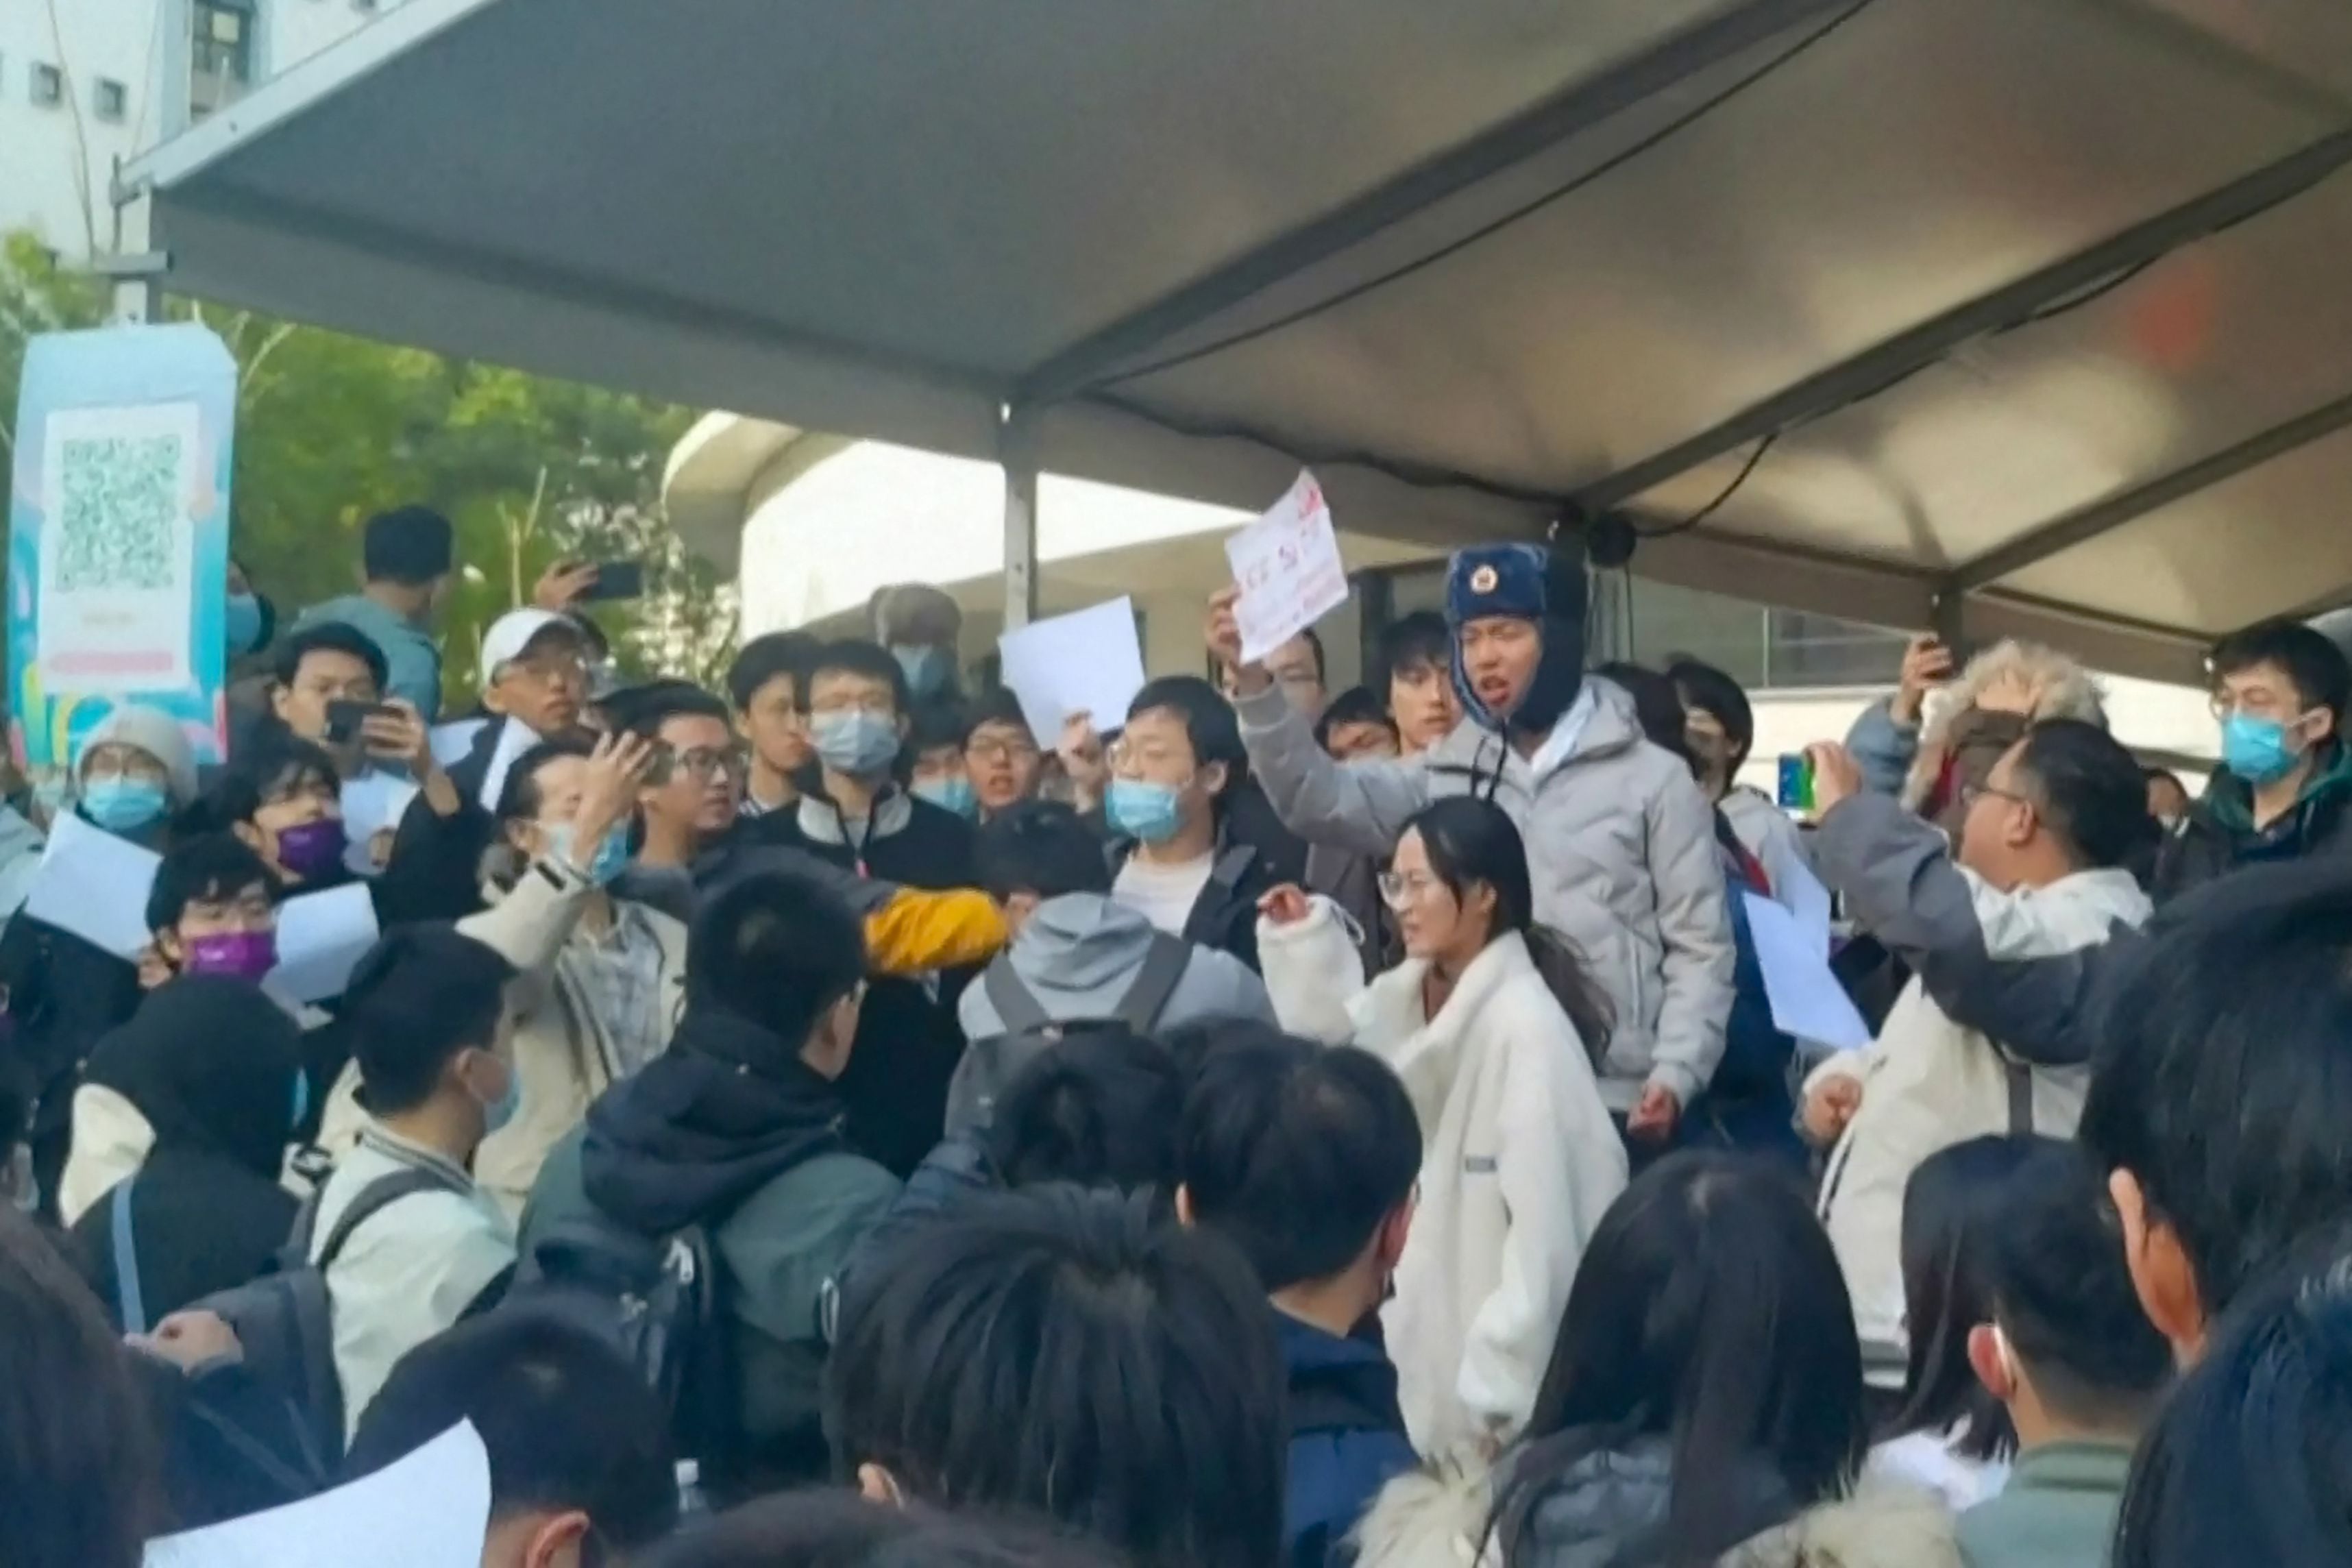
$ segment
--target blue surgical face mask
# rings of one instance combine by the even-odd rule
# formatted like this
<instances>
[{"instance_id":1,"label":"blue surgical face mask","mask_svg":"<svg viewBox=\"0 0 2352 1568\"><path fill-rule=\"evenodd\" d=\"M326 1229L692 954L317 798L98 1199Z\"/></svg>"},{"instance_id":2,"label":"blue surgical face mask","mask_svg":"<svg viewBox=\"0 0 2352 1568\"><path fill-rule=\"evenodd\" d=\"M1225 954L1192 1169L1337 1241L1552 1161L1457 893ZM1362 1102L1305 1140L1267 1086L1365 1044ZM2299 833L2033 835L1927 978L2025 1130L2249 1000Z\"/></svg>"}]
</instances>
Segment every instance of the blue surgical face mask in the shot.
<instances>
[{"instance_id":1,"label":"blue surgical face mask","mask_svg":"<svg viewBox=\"0 0 2352 1568\"><path fill-rule=\"evenodd\" d=\"M162 783L118 774L86 781L81 793L81 810L96 826L117 835L133 833L155 822L164 815L168 797Z\"/></svg>"},{"instance_id":2,"label":"blue surgical face mask","mask_svg":"<svg viewBox=\"0 0 2352 1568\"><path fill-rule=\"evenodd\" d=\"M2231 774L2258 788L2278 781L2293 771L2302 756L2288 742L2288 726L2280 721L2233 711L2223 721L2221 741L2222 760Z\"/></svg>"},{"instance_id":3,"label":"blue surgical face mask","mask_svg":"<svg viewBox=\"0 0 2352 1568\"><path fill-rule=\"evenodd\" d=\"M912 795L968 819L977 816L977 801L975 790L969 778L961 773L917 782L912 787Z\"/></svg>"},{"instance_id":4,"label":"blue surgical face mask","mask_svg":"<svg viewBox=\"0 0 2352 1568\"><path fill-rule=\"evenodd\" d=\"M231 594L226 601L225 637L226 647L232 656L251 652L260 644L264 619L257 596L248 594Z\"/></svg>"},{"instance_id":5,"label":"blue surgical face mask","mask_svg":"<svg viewBox=\"0 0 2352 1568\"><path fill-rule=\"evenodd\" d=\"M837 771L854 776L871 776L887 771L900 748L900 737L895 718L860 709L817 714L810 721L811 743L822 761Z\"/></svg>"},{"instance_id":6,"label":"blue surgical face mask","mask_svg":"<svg viewBox=\"0 0 2352 1568\"><path fill-rule=\"evenodd\" d=\"M891 650L900 666L911 694L918 699L936 696L948 686L952 668L947 650L940 647L928 645L894 645Z\"/></svg>"},{"instance_id":7,"label":"blue surgical face mask","mask_svg":"<svg viewBox=\"0 0 2352 1568\"><path fill-rule=\"evenodd\" d=\"M1114 779L1108 789L1105 805L1107 819L1113 830L1148 845L1159 845L1173 837L1183 825L1179 792L1172 787L1141 780Z\"/></svg>"},{"instance_id":8,"label":"blue surgical face mask","mask_svg":"<svg viewBox=\"0 0 2352 1568\"><path fill-rule=\"evenodd\" d=\"M592 861L583 864L574 853L574 826L567 822L548 829L553 856L584 873L595 887L608 887L626 866L630 858L625 824L615 824L605 833Z\"/></svg>"},{"instance_id":9,"label":"blue surgical face mask","mask_svg":"<svg viewBox=\"0 0 2352 1568\"><path fill-rule=\"evenodd\" d=\"M522 1095L520 1076L510 1062L506 1065L507 1079L506 1089L498 1100L485 1106L485 1136L495 1135L512 1122L520 1107Z\"/></svg>"}]
</instances>

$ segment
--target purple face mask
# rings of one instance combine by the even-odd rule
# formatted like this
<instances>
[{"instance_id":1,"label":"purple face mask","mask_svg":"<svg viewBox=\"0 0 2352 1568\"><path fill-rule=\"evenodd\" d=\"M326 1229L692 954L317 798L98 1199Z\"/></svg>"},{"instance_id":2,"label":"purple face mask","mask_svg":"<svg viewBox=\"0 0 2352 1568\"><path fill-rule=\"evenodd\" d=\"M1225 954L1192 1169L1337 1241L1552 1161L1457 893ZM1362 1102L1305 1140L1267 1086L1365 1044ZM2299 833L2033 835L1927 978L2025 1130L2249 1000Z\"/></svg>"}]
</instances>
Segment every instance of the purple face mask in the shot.
<instances>
[{"instance_id":1,"label":"purple face mask","mask_svg":"<svg viewBox=\"0 0 2352 1568\"><path fill-rule=\"evenodd\" d=\"M276 965L278 959L274 929L210 934L193 938L185 943L185 973L218 974L257 983Z\"/></svg>"},{"instance_id":2,"label":"purple face mask","mask_svg":"<svg viewBox=\"0 0 2352 1568\"><path fill-rule=\"evenodd\" d=\"M324 817L281 830L277 835L278 860L287 870L307 880L331 872L341 861L349 842L342 821L336 817Z\"/></svg>"}]
</instances>

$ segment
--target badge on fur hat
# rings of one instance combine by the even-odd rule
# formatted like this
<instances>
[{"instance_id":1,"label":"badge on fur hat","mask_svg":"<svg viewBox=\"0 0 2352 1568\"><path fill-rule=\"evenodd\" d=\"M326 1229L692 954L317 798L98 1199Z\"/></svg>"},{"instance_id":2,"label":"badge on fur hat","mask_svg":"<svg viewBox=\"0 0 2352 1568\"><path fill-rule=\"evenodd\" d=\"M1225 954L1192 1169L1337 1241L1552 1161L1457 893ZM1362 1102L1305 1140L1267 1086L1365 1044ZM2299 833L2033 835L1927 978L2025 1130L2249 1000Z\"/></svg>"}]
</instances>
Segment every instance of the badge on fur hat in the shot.
<instances>
[{"instance_id":1,"label":"badge on fur hat","mask_svg":"<svg viewBox=\"0 0 2352 1568\"><path fill-rule=\"evenodd\" d=\"M1473 593L1482 595L1492 594L1498 587L1499 578L1495 567L1488 564L1482 564L1474 571L1469 580L1469 585Z\"/></svg>"}]
</instances>

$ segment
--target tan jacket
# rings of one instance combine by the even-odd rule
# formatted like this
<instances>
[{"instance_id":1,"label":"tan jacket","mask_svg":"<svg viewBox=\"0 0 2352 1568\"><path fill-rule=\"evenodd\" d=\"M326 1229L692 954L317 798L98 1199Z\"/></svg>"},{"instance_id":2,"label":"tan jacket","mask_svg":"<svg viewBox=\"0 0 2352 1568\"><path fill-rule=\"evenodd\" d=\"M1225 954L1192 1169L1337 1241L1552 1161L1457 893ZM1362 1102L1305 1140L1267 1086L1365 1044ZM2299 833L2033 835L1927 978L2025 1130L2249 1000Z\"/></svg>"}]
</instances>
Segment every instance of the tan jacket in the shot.
<instances>
[{"instance_id":1,"label":"tan jacket","mask_svg":"<svg viewBox=\"0 0 2352 1568\"><path fill-rule=\"evenodd\" d=\"M558 861L542 858L527 868L509 891L492 890L490 907L458 922L458 930L499 952L520 972L513 992L518 1016L511 1048L522 1098L514 1121L480 1145L473 1173L512 1218L518 1219L549 1151L582 1121L589 1105L618 1075L623 1058L581 976L578 922L593 887ZM662 950L659 982L662 1011L673 1027L683 1005L687 934L683 923L642 905L632 910L655 933ZM358 1081L355 1065L340 1080L321 1127L320 1144L338 1155L353 1142L365 1119L353 1098Z\"/></svg>"}]
</instances>

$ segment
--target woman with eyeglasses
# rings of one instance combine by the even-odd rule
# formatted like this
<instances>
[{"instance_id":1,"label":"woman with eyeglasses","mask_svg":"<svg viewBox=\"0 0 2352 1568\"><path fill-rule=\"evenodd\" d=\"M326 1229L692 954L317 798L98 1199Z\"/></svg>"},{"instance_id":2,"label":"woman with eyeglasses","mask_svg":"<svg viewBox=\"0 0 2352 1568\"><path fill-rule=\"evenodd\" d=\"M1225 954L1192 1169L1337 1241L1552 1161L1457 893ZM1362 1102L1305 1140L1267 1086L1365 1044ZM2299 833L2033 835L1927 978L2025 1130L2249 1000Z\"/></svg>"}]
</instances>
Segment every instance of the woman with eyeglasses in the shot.
<instances>
[{"instance_id":1,"label":"woman with eyeglasses","mask_svg":"<svg viewBox=\"0 0 2352 1568\"><path fill-rule=\"evenodd\" d=\"M1520 835L1502 808L1475 796L1454 796L1430 805L1408 824L1381 889L1402 935L1405 961L1366 984L1355 945L1334 905L1285 886L1265 898L1259 942L1267 984L1286 1029L1379 1054L1404 1080L1424 1132L1420 1207L1382 1318L1410 1435L1417 1450L1433 1458L1472 1447L1491 1451L1524 1426L1580 1258L1602 1215L1627 1183L1627 1156L1599 1094L1594 1065L1605 1052L1612 1024L1607 1004L1564 939L1533 922L1529 869Z\"/></svg>"}]
</instances>

